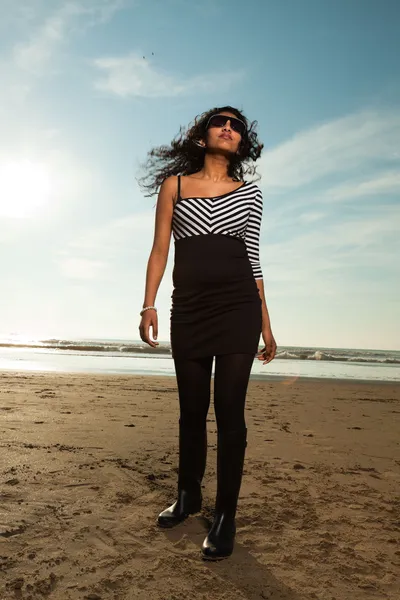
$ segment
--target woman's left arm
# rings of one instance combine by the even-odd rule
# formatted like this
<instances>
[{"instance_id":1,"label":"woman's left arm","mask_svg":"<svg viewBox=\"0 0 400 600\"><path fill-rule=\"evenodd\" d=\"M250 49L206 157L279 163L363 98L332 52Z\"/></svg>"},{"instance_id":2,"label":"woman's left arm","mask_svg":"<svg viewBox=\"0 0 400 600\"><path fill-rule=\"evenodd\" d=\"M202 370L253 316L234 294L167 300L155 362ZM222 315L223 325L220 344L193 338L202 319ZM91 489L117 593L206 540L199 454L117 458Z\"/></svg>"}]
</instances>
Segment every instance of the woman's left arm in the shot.
<instances>
[{"instance_id":1,"label":"woman's left arm","mask_svg":"<svg viewBox=\"0 0 400 600\"><path fill-rule=\"evenodd\" d=\"M258 354L258 359L264 361L263 364L270 362L275 356L277 346L272 333L270 319L266 303L263 278L259 255L259 244L263 210L263 198L261 190L257 188L254 204L250 214L246 230L246 236L245 241L249 258L262 303L262 335L265 346Z\"/></svg>"},{"instance_id":2,"label":"woman's left arm","mask_svg":"<svg viewBox=\"0 0 400 600\"><path fill-rule=\"evenodd\" d=\"M265 346L258 354L257 358L264 361L263 364L267 364L268 362L272 361L276 354L277 346L274 337L272 333L270 320L265 298L264 284L263 279L256 279L256 282L262 302L262 335Z\"/></svg>"},{"instance_id":3,"label":"woman's left arm","mask_svg":"<svg viewBox=\"0 0 400 600\"><path fill-rule=\"evenodd\" d=\"M271 329L270 320L268 310L266 303L265 296L264 283L263 279L255 279L256 283L262 302L262 330Z\"/></svg>"}]
</instances>

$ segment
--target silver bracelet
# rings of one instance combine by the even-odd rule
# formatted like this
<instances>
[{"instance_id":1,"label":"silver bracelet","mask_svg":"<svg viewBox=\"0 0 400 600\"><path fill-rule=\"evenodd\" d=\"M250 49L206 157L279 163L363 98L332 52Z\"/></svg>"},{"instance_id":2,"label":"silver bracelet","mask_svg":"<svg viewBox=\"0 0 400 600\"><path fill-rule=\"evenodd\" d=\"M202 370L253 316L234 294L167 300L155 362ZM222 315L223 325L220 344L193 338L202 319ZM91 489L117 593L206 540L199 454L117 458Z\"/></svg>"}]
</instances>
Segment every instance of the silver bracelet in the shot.
<instances>
[{"instance_id":1,"label":"silver bracelet","mask_svg":"<svg viewBox=\"0 0 400 600\"><path fill-rule=\"evenodd\" d=\"M152 309L156 311L157 313L157 308L154 306L146 306L148 307L144 307L140 313L140 316L142 316L145 311Z\"/></svg>"}]
</instances>

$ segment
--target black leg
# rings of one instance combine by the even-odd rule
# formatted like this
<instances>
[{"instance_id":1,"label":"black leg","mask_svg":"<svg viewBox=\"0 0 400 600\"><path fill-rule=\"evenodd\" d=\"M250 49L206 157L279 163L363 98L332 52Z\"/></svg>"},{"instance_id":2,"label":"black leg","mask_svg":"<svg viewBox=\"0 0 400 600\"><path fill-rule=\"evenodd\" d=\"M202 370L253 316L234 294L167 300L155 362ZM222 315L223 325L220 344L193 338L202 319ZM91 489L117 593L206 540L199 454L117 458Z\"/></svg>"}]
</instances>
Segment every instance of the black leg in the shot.
<instances>
[{"instance_id":1,"label":"black leg","mask_svg":"<svg viewBox=\"0 0 400 600\"><path fill-rule=\"evenodd\" d=\"M210 530L202 546L203 559L217 560L228 557L233 552L236 529L235 519L239 494L241 485L244 460L247 443L247 431L244 414L245 401L250 374L254 356L246 354L234 354L217 356L216 361L214 389L214 402L218 432L217 459L217 491L214 520Z\"/></svg>"},{"instance_id":2,"label":"black leg","mask_svg":"<svg viewBox=\"0 0 400 600\"><path fill-rule=\"evenodd\" d=\"M207 450L207 438L206 419L209 408L212 364L213 356L194 360L175 360L180 407L179 432L179 443L178 496L176 502L158 515L158 524L162 527L172 527L186 519L189 515L200 511L202 502L201 485L206 466Z\"/></svg>"}]
</instances>

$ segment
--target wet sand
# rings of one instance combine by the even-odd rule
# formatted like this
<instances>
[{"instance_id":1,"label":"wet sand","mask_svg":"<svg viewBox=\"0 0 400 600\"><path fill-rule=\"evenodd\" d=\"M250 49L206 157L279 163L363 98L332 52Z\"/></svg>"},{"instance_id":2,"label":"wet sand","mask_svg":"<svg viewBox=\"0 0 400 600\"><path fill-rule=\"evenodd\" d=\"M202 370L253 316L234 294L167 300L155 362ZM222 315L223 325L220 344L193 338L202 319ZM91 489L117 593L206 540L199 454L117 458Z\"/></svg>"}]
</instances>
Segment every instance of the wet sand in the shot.
<instances>
[{"instance_id":1,"label":"wet sand","mask_svg":"<svg viewBox=\"0 0 400 600\"><path fill-rule=\"evenodd\" d=\"M157 514L175 500L178 454L178 403L175 377L164 377L0 372L1 481L0 486L0 599L121 600L208 600L299 600L315 598L322 600L400 599L400 384L368 383L327 380L250 381L246 409L248 444L237 518L237 534L234 554L226 561L211 563L201 560L200 548L211 520L216 488L216 426L212 404L208 418L209 452L203 490L204 510L170 531L156 527Z\"/></svg>"}]
</instances>

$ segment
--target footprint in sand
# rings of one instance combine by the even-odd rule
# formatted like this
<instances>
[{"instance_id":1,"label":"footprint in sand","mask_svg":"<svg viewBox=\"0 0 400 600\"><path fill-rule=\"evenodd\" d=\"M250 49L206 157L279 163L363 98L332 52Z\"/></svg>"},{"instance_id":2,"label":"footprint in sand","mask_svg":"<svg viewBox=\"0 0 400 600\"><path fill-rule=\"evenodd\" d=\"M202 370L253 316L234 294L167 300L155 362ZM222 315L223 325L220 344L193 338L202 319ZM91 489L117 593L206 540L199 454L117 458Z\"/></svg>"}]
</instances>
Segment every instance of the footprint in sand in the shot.
<instances>
[{"instance_id":1,"label":"footprint in sand","mask_svg":"<svg viewBox=\"0 0 400 600\"><path fill-rule=\"evenodd\" d=\"M18 479L17 478L13 478L4 482L7 485L16 485L20 483Z\"/></svg>"},{"instance_id":2,"label":"footprint in sand","mask_svg":"<svg viewBox=\"0 0 400 600\"><path fill-rule=\"evenodd\" d=\"M20 526L12 528L8 530L7 529L4 531L0 531L0 537L8 538L17 535L22 534L26 530L25 526L20 525Z\"/></svg>"}]
</instances>

